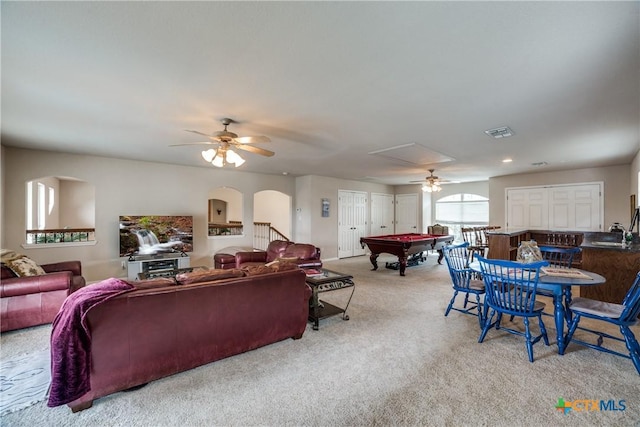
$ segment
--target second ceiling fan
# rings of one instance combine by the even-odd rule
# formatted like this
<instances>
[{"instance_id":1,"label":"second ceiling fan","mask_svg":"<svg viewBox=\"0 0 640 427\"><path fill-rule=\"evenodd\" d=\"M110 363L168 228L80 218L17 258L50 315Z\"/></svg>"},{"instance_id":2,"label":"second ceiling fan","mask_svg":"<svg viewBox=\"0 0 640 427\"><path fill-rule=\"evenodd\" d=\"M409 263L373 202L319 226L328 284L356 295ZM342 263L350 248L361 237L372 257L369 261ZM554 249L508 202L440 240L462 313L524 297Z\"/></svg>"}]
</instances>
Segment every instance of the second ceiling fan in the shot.
<instances>
[{"instance_id":1,"label":"second ceiling fan","mask_svg":"<svg viewBox=\"0 0 640 427\"><path fill-rule=\"evenodd\" d=\"M430 175L423 180L415 181L411 181L411 183L423 183L422 190L425 192L437 192L441 191L441 184L450 182L445 180L441 180L439 177L434 175L435 169L429 169Z\"/></svg>"}]
</instances>

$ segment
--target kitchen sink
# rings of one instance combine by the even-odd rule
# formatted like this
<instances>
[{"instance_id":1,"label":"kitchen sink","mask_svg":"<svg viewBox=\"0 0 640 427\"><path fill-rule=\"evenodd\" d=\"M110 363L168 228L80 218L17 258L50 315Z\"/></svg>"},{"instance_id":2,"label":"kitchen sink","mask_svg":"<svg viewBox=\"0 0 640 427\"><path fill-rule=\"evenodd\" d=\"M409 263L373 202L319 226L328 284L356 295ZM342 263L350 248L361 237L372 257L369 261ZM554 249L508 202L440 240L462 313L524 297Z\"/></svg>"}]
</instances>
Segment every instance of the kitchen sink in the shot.
<instances>
[{"instance_id":1,"label":"kitchen sink","mask_svg":"<svg viewBox=\"0 0 640 427\"><path fill-rule=\"evenodd\" d=\"M598 246L617 247L621 247L624 245L620 242L615 242L599 241L595 241L591 244Z\"/></svg>"}]
</instances>

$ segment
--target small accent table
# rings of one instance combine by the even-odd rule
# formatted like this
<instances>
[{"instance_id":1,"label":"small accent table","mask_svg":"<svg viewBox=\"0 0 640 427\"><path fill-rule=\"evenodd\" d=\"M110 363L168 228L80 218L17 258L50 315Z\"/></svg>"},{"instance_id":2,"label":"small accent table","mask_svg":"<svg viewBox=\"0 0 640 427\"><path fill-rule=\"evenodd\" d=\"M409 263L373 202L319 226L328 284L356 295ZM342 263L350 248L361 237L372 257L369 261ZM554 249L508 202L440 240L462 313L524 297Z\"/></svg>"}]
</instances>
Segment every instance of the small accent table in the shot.
<instances>
[{"instance_id":1,"label":"small accent table","mask_svg":"<svg viewBox=\"0 0 640 427\"><path fill-rule=\"evenodd\" d=\"M310 303L309 320L313 322L313 330L319 330L319 320L342 313L343 320L349 320L349 316L346 313L355 289L355 285L352 276L322 268L319 274L307 274L306 282L312 289L312 297ZM341 289L351 287L352 289L349 298L345 307L341 308L321 300L319 300L319 293Z\"/></svg>"}]
</instances>

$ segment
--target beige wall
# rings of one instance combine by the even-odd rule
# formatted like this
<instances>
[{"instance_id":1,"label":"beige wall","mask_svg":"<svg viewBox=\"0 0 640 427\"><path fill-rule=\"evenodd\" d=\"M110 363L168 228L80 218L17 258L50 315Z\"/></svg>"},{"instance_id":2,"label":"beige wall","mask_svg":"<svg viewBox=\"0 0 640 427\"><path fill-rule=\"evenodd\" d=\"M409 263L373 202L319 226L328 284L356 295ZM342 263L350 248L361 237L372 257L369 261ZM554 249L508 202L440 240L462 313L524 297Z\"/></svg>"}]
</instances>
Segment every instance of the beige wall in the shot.
<instances>
[{"instance_id":1,"label":"beige wall","mask_svg":"<svg viewBox=\"0 0 640 427\"><path fill-rule=\"evenodd\" d=\"M266 222L290 239L292 235L291 216L292 208L291 203L292 197L277 191L267 190L254 194L254 221L259 222Z\"/></svg>"},{"instance_id":2,"label":"beige wall","mask_svg":"<svg viewBox=\"0 0 640 427\"><path fill-rule=\"evenodd\" d=\"M68 227L73 228L95 228L95 186L91 184L81 181L65 180L63 178L60 182L60 197L59 201L60 215L59 224L60 228Z\"/></svg>"},{"instance_id":3,"label":"beige wall","mask_svg":"<svg viewBox=\"0 0 640 427\"><path fill-rule=\"evenodd\" d=\"M497 177L489 179L490 216L490 223L505 227L505 188L552 185L593 182L604 182L604 216L603 229L607 230L611 223L618 222L628 225L631 219L629 202L630 198L630 165L620 165L607 167L582 169L552 172L545 172Z\"/></svg>"},{"instance_id":4,"label":"beige wall","mask_svg":"<svg viewBox=\"0 0 640 427\"><path fill-rule=\"evenodd\" d=\"M194 251L191 255L191 265L212 266L211 254L227 246L253 246L254 193L265 190L279 191L292 197L292 241L313 243L321 248L323 260L337 258L338 215L338 190L362 191L370 193L403 194L414 192L423 195L419 186L394 186L317 176L307 176L295 178L279 175L264 175L207 167L192 167L3 147L0 156L2 187L0 198L2 228L0 232L2 247L21 251L41 263L72 259L82 260L85 275L89 281L126 276L118 256L118 215L192 215L194 219ZM38 249L25 249L20 246L24 241L25 217L25 182L43 176L66 176L80 179L95 187L95 223L97 244L93 246ZM618 221L628 225L630 220L629 203L630 188L637 188L637 175L640 168L640 158L637 154L631 165L498 177L485 182L446 185L435 197L462 192L488 195L490 199L490 223L504 226L504 190L508 187L605 181L605 225ZM244 236L207 237L207 202L210 192L221 186L230 186L242 192ZM321 217L323 197L330 200L330 217Z\"/></svg>"},{"instance_id":5,"label":"beige wall","mask_svg":"<svg viewBox=\"0 0 640 427\"><path fill-rule=\"evenodd\" d=\"M277 175L264 175L207 167L191 167L90 156L68 154L3 147L2 170L4 189L2 196L3 223L2 232L2 247L20 251L40 263L76 259L82 261L84 274L88 281L100 280L109 277L126 277L126 271L122 269L119 254L118 215L192 215L194 220L194 250L191 254L191 265L213 266L212 253L227 246L253 246L253 193L264 190L275 190L290 195L294 194L295 183L293 178ZM20 247L24 243L25 217L25 182L43 176L64 176L77 178L95 186L95 223L97 243L93 246L35 249ZM207 237L207 202L211 190L224 185L234 187L246 195L243 199L243 222L245 226L245 236Z\"/></svg>"},{"instance_id":6,"label":"beige wall","mask_svg":"<svg viewBox=\"0 0 640 427\"><path fill-rule=\"evenodd\" d=\"M638 206L640 206L640 183L639 179L640 169L640 149L636 154L636 155L631 164L630 169L630 187L629 192L636 195L636 201Z\"/></svg>"},{"instance_id":7,"label":"beige wall","mask_svg":"<svg viewBox=\"0 0 640 427\"><path fill-rule=\"evenodd\" d=\"M338 191L342 190L367 192L369 201L371 192L393 194L393 186L374 183L338 179L329 177L313 176L304 176L296 179L295 222L296 227L294 240L301 242L312 242L322 250L322 259L336 259L338 252ZM322 198L329 198L330 208L329 217L322 217ZM370 224L369 215L368 211L367 224Z\"/></svg>"}]
</instances>

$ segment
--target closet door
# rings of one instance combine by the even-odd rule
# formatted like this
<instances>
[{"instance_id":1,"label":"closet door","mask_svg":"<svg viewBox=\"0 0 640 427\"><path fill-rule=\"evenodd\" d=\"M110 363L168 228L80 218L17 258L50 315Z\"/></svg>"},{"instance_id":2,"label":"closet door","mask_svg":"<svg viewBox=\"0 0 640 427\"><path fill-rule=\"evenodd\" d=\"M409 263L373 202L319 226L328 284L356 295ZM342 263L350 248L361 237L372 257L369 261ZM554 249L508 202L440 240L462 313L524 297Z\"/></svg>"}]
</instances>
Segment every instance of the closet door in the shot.
<instances>
[{"instance_id":1,"label":"closet door","mask_svg":"<svg viewBox=\"0 0 640 427\"><path fill-rule=\"evenodd\" d=\"M338 258L348 257L362 255L366 253L360 244L360 238L365 237L367 222L367 193L339 190L338 199L338 210L339 214L338 221L338 240Z\"/></svg>"},{"instance_id":2,"label":"closet door","mask_svg":"<svg viewBox=\"0 0 640 427\"><path fill-rule=\"evenodd\" d=\"M390 194L372 193L371 196L371 226L369 235L377 235L394 234L394 196Z\"/></svg>"},{"instance_id":3,"label":"closet door","mask_svg":"<svg viewBox=\"0 0 640 427\"><path fill-rule=\"evenodd\" d=\"M418 233L418 194L400 194L395 197L396 201L395 214L396 221L395 228L395 234Z\"/></svg>"}]
</instances>

